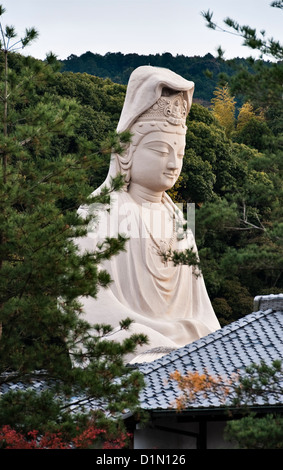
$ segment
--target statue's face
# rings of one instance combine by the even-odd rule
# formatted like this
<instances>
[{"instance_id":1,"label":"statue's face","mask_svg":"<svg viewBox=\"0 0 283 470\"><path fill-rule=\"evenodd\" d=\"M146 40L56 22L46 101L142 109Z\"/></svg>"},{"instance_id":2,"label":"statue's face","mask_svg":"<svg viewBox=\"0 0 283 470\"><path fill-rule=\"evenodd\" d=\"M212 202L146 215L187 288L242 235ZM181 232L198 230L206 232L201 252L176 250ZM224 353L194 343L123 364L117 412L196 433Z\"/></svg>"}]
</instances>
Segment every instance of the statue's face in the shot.
<instances>
[{"instance_id":1,"label":"statue's face","mask_svg":"<svg viewBox=\"0 0 283 470\"><path fill-rule=\"evenodd\" d=\"M134 153L131 171L131 182L138 184L152 191L158 192L167 190L173 187L179 176L182 168L186 139L185 134L169 133L162 131L156 131L146 134L139 143Z\"/></svg>"}]
</instances>

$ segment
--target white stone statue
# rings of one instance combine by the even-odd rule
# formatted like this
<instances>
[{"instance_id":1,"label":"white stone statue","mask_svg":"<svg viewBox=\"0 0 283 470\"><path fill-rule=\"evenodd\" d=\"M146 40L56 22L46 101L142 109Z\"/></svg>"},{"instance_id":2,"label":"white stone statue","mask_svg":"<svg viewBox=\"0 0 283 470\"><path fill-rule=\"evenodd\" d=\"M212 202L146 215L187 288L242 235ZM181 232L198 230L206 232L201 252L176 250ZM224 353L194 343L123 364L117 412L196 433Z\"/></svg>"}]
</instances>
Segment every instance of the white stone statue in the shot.
<instances>
[{"instance_id":1,"label":"white stone statue","mask_svg":"<svg viewBox=\"0 0 283 470\"><path fill-rule=\"evenodd\" d=\"M102 207L96 214L99 218L89 225L88 235L77 242L82 250L93 250L107 236L115 236L119 233L129 236L126 246L126 250L104 262L102 268L108 271L113 281L109 288L101 288L96 299L90 297L80 298L86 320L90 323L107 323L117 328L121 320L129 317L134 321L129 332L118 331L110 338L120 340L132 332L147 334L149 345L139 347L136 357L127 358L132 362L148 362L204 336L220 328L207 293L202 274L195 275L193 266L174 265L172 261L166 261L162 255L170 250L180 251L193 247L197 251L193 234L190 228L179 240L178 229L184 222L181 213L166 192L174 185L180 174L185 147L186 127L186 118L191 107L194 83L186 80L168 69L146 66L141 66L132 73L128 85L124 105L117 128L118 133L129 129L133 135L131 142L123 155L112 154L108 176L105 183L92 194L98 194L103 186L109 186L111 179L121 172L125 177L125 186L123 190L112 195L109 212ZM78 209L82 215L92 210L89 205Z\"/></svg>"}]
</instances>

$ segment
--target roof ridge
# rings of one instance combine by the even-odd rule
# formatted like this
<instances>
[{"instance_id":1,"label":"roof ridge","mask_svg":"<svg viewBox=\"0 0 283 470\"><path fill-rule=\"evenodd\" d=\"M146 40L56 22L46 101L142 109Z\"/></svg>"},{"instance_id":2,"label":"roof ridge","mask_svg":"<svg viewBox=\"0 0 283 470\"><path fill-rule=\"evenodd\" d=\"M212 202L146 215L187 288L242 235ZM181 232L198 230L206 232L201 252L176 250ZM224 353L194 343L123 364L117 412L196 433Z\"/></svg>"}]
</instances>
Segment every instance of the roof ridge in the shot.
<instances>
[{"instance_id":1,"label":"roof ridge","mask_svg":"<svg viewBox=\"0 0 283 470\"><path fill-rule=\"evenodd\" d=\"M283 302L283 292L278 294L259 295L254 298L254 310L259 310L265 306L265 310L270 309L268 308L275 309L280 309L282 312Z\"/></svg>"}]
</instances>

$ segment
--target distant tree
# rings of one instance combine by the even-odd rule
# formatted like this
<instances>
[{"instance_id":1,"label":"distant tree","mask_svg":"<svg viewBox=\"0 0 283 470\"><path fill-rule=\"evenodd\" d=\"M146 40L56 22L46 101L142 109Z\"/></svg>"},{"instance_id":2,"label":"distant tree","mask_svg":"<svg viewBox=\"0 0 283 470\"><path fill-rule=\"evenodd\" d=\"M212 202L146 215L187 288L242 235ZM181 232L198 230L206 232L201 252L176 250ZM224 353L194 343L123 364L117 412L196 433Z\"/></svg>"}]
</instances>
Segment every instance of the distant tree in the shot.
<instances>
[{"instance_id":1,"label":"distant tree","mask_svg":"<svg viewBox=\"0 0 283 470\"><path fill-rule=\"evenodd\" d=\"M252 117L245 122L242 115L240 118L240 126L237 125L237 129L233 136L233 140L237 142L242 143L248 146L256 149L261 152L268 151L272 151L276 146L275 138L273 133L266 122L256 116Z\"/></svg>"},{"instance_id":2,"label":"distant tree","mask_svg":"<svg viewBox=\"0 0 283 470\"><path fill-rule=\"evenodd\" d=\"M242 130L245 125L253 118L262 121L264 118L262 114L257 115L254 110L253 105L249 102L245 102L240 109L239 112L237 119L237 130L238 132Z\"/></svg>"},{"instance_id":3,"label":"distant tree","mask_svg":"<svg viewBox=\"0 0 283 470\"><path fill-rule=\"evenodd\" d=\"M230 137L235 128L235 98L231 94L227 84L221 87L217 87L214 93L215 97L211 99L212 106L212 110L213 114L225 130L227 136Z\"/></svg>"}]
</instances>

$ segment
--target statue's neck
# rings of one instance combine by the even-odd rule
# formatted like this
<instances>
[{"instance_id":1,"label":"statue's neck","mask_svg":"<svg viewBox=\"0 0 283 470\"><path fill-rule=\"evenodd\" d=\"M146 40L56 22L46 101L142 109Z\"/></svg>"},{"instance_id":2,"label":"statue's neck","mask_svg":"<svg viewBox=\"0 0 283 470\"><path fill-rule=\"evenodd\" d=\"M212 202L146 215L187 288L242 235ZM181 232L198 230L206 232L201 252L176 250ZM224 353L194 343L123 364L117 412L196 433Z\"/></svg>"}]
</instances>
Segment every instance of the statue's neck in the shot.
<instances>
[{"instance_id":1,"label":"statue's neck","mask_svg":"<svg viewBox=\"0 0 283 470\"><path fill-rule=\"evenodd\" d=\"M128 191L133 200L139 204L148 203L161 203L162 201L163 192L155 192L148 189L136 183L130 183L130 184Z\"/></svg>"}]
</instances>

